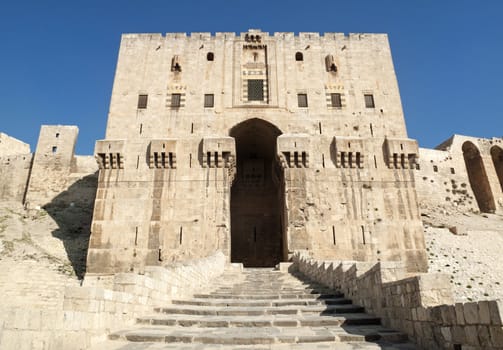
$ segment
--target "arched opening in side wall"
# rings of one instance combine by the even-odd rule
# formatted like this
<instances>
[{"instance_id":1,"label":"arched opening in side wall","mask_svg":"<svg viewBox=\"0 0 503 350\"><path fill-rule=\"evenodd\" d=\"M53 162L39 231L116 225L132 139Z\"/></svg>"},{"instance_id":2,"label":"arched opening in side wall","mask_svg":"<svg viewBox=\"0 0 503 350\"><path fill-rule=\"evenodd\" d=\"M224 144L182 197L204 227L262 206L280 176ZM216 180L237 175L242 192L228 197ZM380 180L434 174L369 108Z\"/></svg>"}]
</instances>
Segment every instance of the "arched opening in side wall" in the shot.
<instances>
[{"instance_id":1,"label":"arched opening in side wall","mask_svg":"<svg viewBox=\"0 0 503 350\"><path fill-rule=\"evenodd\" d=\"M490 151L495 170L496 170L497 175L500 185L502 191L503 193L503 150L501 147L497 146L493 146Z\"/></svg>"},{"instance_id":2,"label":"arched opening in side wall","mask_svg":"<svg viewBox=\"0 0 503 350\"><path fill-rule=\"evenodd\" d=\"M236 148L236 165L237 169L236 178L232 186L231 193L231 261L243 263L244 267L271 267L282 261L283 253L283 235L284 197L283 172L277 161L276 152L276 139L282 133L276 126L263 120L254 118L245 121L233 127L229 135L235 138Z\"/></svg>"},{"instance_id":3,"label":"arched opening in side wall","mask_svg":"<svg viewBox=\"0 0 503 350\"><path fill-rule=\"evenodd\" d=\"M495 211L495 204L494 199L480 153L477 147L471 141L466 141L462 147L463 154L471 188L475 196L480 211L491 213Z\"/></svg>"}]
</instances>

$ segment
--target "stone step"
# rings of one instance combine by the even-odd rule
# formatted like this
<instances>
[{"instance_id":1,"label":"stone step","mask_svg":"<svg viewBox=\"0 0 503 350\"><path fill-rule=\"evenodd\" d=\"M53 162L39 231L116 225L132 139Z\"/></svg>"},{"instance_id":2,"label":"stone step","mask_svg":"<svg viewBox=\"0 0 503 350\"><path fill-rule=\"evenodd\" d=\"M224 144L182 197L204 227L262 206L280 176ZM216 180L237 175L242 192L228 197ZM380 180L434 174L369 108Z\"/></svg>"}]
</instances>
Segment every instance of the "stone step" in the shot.
<instances>
[{"instance_id":1,"label":"stone step","mask_svg":"<svg viewBox=\"0 0 503 350\"><path fill-rule=\"evenodd\" d=\"M334 316L284 315L244 316L218 316L196 315L181 315L177 314L167 315L158 314L149 316L141 317L137 319L138 324L159 326L204 327L305 327L346 326L376 325L380 325L380 318L364 314L354 314L341 314Z\"/></svg>"},{"instance_id":2,"label":"stone step","mask_svg":"<svg viewBox=\"0 0 503 350\"><path fill-rule=\"evenodd\" d=\"M261 300L270 299L330 299L343 297L343 294L339 293L331 294L309 293L287 293L265 294L246 294L224 293L220 293L215 292L207 294L195 294L193 298L218 299L263 299Z\"/></svg>"},{"instance_id":3,"label":"stone step","mask_svg":"<svg viewBox=\"0 0 503 350\"><path fill-rule=\"evenodd\" d=\"M306 299L293 299L271 300L258 300L254 299L250 300L244 299L225 299L193 298L195 299L179 300L172 300L172 304L179 305L217 306L219 307L234 306L258 306L267 307L280 306L295 305L299 306L318 305L344 305L351 304L351 300L343 298L312 299L314 300Z\"/></svg>"},{"instance_id":4,"label":"stone step","mask_svg":"<svg viewBox=\"0 0 503 350\"><path fill-rule=\"evenodd\" d=\"M177 305L173 305L169 307L162 307L154 309L157 312L172 314L207 315L248 316L271 315L282 315L312 314L328 315L344 313L360 313L364 312L364 308L350 304L348 305L326 305L320 306L316 305L300 306L292 305L272 307L251 306L247 307L229 307L223 308L219 307L207 306Z\"/></svg>"},{"instance_id":5,"label":"stone step","mask_svg":"<svg viewBox=\"0 0 503 350\"><path fill-rule=\"evenodd\" d=\"M287 343L291 344L300 343L329 342L344 342L385 341L389 339L396 341L405 340L403 333L388 330L380 326L370 326L347 330L338 326L332 327L289 328L269 327L241 327L237 333L236 329L219 327L213 328L181 327L140 327L134 330L122 331L111 334L108 338L113 339L127 340L133 342L155 342L180 343L225 344L242 345Z\"/></svg>"},{"instance_id":6,"label":"stone step","mask_svg":"<svg viewBox=\"0 0 503 350\"><path fill-rule=\"evenodd\" d=\"M337 343L331 342L301 343L291 344L287 343L281 344L269 344L260 346L254 345L233 345L211 344L189 343L154 343L150 342L142 343L133 343L123 340L106 340L93 346L90 350L184 350L275 350L362 350L418 350L416 346L410 343L370 342L363 342Z\"/></svg>"}]
</instances>

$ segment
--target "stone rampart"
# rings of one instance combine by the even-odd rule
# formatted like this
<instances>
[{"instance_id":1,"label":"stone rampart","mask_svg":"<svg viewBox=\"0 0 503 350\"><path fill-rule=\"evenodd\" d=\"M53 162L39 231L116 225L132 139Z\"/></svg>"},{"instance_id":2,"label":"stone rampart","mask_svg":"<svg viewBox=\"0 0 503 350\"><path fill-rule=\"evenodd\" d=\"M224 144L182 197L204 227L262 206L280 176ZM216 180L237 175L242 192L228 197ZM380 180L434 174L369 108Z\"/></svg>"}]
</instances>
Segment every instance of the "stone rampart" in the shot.
<instances>
[{"instance_id":1,"label":"stone rampart","mask_svg":"<svg viewBox=\"0 0 503 350\"><path fill-rule=\"evenodd\" d=\"M345 261L317 261L301 253L295 253L294 258L294 268L311 279L342 292L356 304L364 306L367 311L381 317L384 325L404 332L423 349L503 349L503 301L497 300L454 304L448 276L443 274L420 274L407 278L402 264L398 262L364 263Z\"/></svg>"},{"instance_id":2,"label":"stone rampart","mask_svg":"<svg viewBox=\"0 0 503 350\"><path fill-rule=\"evenodd\" d=\"M104 338L111 330L120 328L133 323L136 317L158 306L168 303L171 299L187 297L207 286L214 279L223 273L225 266L225 257L220 251L211 256L201 259L165 267L146 267L144 276L131 273L121 273L114 276L111 289L104 288L100 283L92 280L86 282L86 287L66 287L63 309L0 309L0 349L18 349L59 350L86 349Z\"/></svg>"}]
</instances>

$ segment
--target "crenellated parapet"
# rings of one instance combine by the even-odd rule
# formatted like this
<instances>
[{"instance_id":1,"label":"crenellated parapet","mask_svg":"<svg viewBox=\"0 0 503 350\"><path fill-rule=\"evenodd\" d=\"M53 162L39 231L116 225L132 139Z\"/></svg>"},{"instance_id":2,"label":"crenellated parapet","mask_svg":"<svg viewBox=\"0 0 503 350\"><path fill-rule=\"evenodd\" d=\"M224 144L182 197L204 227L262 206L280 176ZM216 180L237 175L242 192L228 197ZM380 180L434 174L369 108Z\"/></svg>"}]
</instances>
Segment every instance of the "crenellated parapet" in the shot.
<instances>
[{"instance_id":1,"label":"crenellated parapet","mask_svg":"<svg viewBox=\"0 0 503 350\"><path fill-rule=\"evenodd\" d=\"M125 140L98 140L95 145L95 155L98 165L100 169L124 169Z\"/></svg>"},{"instance_id":2,"label":"crenellated parapet","mask_svg":"<svg viewBox=\"0 0 503 350\"><path fill-rule=\"evenodd\" d=\"M347 137L335 136L333 144L335 149L334 152L336 156L336 167L341 168L364 168L364 159L365 139L361 138L351 137Z\"/></svg>"},{"instance_id":3,"label":"crenellated parapet","mask_svg":"<svg viewBox=\"0 0 503 350\"><path fill-rule=\"evenodd\" d=\"M310 139L308 135L300 134L287 134L277 137L277 154L283 168L309 168L309 157Z\"/></svg>"},{"instance_id":4,"label":"crenellated parapet","mask_svg":"<svg viewBox=\"0 0 503 350\"><path fill-rule=\"evenodd\" d=\"M387 164L389 168L400 169L406 169L415 167L416 162L419 157L419 150L418 145L416 140L409 139L395 138L386 138L384 144L384 157Z\"/></svg>"},{"instance_id":5,"label":"crenellated parapet","mask_svg":"<svg viewBox=\"0 0 503 350\"><path fill-rule=\"evenodd\" d=\"M206 168L235 168L235 142L233 137L205 137L202 141L202 166Z\"/></svg>"},{"instance_id":6,"label":"crenellated parapet","mask_svg":"<svg viewBox=\"0 0 503 350\"><path fill-rule=\"evenodd\" d=\"M169 168L173 169L177 167L176 164L176 155L177 139L163 139L161 140L152 140L148 148L148 152L149 168Z\"/></svg>"}]
</instances>

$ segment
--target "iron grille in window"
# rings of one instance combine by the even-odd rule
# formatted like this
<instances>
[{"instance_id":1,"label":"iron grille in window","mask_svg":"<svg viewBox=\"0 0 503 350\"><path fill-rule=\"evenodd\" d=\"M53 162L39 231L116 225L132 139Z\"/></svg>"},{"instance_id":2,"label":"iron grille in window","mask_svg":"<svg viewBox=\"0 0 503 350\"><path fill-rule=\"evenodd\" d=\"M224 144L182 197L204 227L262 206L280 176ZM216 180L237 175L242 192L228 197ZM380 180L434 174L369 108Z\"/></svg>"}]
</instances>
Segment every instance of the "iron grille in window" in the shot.
<instances>
[{"instance_id":1,"label":"iron grille in window","mask_svg":"<svg viewBox=\"0 0 503 350\"><path fill-rule=\"evenodd\" d=\"M364 95L365 103L366 108L375 108L374 99L372 94L366 94Z\"/></svg>"},{"instance_id":2,"label":"iron grille in window","mask_svg":"<svg viewBox=\"0 0 503 350\"><path fill-rule=\"evenodd\" d=\"M140 109L146 109L147 107L148 95L144 94L140 94L138 97L138 103L137 108Z\"/></svg>"},{"instance_id":3,"label":"iron grille in window","mask_svg":"<svg viewBox=\"0 0 503 350\"><path fill-rule=\"evenodd\" d=\"M339 108L342 107L341 96L341 94L339 93L331 93L331 107L335 107Z\"/></svg>"},{"instance_id":4,"label":"iron grille in window","mask_svg":"<svg viewBox=\"0 0 503 350\"><path fill-rule=\"evenodd\" d=\"M171 107L180 107L181 105L181 94L172 94L171 99Z\"/></svg>"},{"instance_id":5,"label":"iron grille in window","mask_svg":"<svg viewBox=\"0 0 503 350\"><path fill-rule=\"evenodd\" d=\"M298 94L298 107L308 107L308 105L307 94Z\"/></svg>"},{"instance_id":6,"label":"iron grille in window","mask_svg":"<svg viewBox=\"0 0 503 350\"><path fill-rule=\"evenodd\" d=\"M214 107L214 94L205 94L204 97L204 107L209 108Z\"/></svg>"},{"instance_id":7,"label":"iron grille in window","mask_svg":"<svg viewBox=\"0 0 503 350\"><path fill-rule=\"evenodd\" d=\"M264 99L264 93L263 89L264 85L264 81L262 80L251 79L247 81L248 87L248 101L263 101Z\"/></svg>"}]
</instances>

